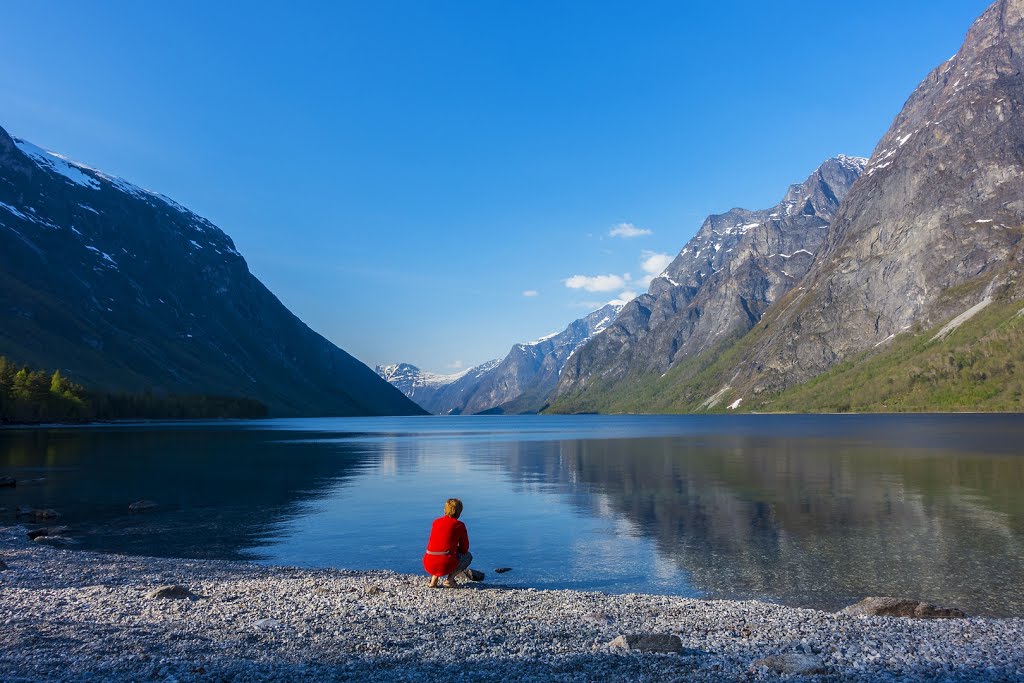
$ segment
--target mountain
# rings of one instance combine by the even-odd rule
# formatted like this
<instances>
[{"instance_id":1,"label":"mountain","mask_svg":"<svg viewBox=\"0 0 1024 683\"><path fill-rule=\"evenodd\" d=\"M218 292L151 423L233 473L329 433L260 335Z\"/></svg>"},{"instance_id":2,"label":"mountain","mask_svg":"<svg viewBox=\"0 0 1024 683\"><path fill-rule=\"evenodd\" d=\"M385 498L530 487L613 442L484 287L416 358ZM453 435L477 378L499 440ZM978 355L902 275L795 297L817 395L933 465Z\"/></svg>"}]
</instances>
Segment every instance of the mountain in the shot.
<instances>
[{"instance_id":1,"label":"mountain","mask_svg":"<svg viewBox=\"0 0 1024 683\"><path fill-rule=\"evenodd\" d=\"M433 414L461 414L468 397L475 392L483 376L495 368L501 361L497 359L473 367L456 374L441 375L424 371L416 366L406 363L375 367L377 373L425 410Z\"/></svg>"},{"instance_id":2,"label":"mountain","mask_svg":"<svg viewBox=\"0 0 1024 683\"><path fill-rule=\"evenodd\" d=\"M663 273L652 281L648 292L627 304L613 325L583 346L572 358L562 374L555 396L557 410L649 410L633 388L661 377L678 362L739 338L755 326L772 304L788 292L804 276L825 241L830 224L843 199L863 171L866 159L841 155L823 162L804 182L790 186L781 202L772 208L755 211L737 208L722 214L711 215Z\"/></svg>"},{"instance_id":3,"label":"mountain","mask_svg":"<svg viewBox=\"0 0 1024 683\"><path fill-rule=\"evenodd\" d=\"M735 359L714 380L723 399L770 405L770 397L862 354L886 354L905 337L918 338L916 354L926 354L959 326L991 306L1004 312L988 322L997 327L1017 320L1024 289L1021 271L1024 243L1024 35L1024 0L1001 0L989 7L970 29L959 53L932 71L916 89L874 151L862 178L854 185L833 221L826 245L801 285L770 314ZM1006 351L995 351L1009 364L996 376L961 371L934 386L931 399L968 381L980 382L982 393L971 402L1020 380ZM911 355L906 369L930 383L923 356ZM942 363L962 371L969 358L950 352ZM1018 344L1020 331L990 329ZM875 381L900 382L904 376L882 376ZM974 330L978 340L989 336L984 330Z\"/></svg>"},{"instance_id":4,"label":"mountain","mask_svg":"<svg viewBox=\"0 0 1024 683\"><path fill-rule=\"evenodd\" d=\"M35 367L59 368L65 375L89 386L107 390L215 394L253 398L264 402L274 415L337 415L418 414L423 411L358 361L300 322L250 271L230 238L213 224L166 197L41 149L0 129L0 315L0 354Z\"/></svg>"},{"instance_id":5,"label":"mountain","mask_svg":"<svg viewBox=\"0 0 1024 683\"><path fill-rule=\"evenodd\" d=\"M414 366L407 364L377 367L377 372L429 412L436 414L519 413L534 413L544 408L566 363L580 346L612 324L623 305L614 301L571 323L562 331L531 342L515 344L503 359L491 361L456 375L436 375L422 372Z\"/></svg>"}]
</instances>

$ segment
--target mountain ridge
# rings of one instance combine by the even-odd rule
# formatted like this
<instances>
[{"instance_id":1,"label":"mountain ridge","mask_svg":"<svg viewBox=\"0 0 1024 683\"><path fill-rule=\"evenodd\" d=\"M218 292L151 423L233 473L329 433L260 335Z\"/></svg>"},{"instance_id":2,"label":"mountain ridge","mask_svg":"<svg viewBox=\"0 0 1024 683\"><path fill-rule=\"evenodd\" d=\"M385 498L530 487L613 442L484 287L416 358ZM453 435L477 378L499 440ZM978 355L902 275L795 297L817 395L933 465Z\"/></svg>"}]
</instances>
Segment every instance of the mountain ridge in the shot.
<instances>
[{"instance_id":1,"label":"mountain ridge","mask_svg":"<svg viewBox=\"0 0 1024 683\"><path fill-rule=\"evenodd\" d=\"M0 129L0 310L8 320L0 334L0 353L32 366L56 368L82 383L105 390L219 394L260 399L277 415L419 414L421 410L357 360L306 326L252 275L230 237L207 220L170 199L28 143Z\"/></svg>"},{"instance_id":2,"label":"mountain ridge","mask_svg":"<svg viewBox=\"0 0 1024 683\"><path fill-rule=\"evenodd\" d=\"M823 162L803 182L790 185L778 204L760 211L734 208L724 213L710 215L664 271L652 281L648 292L629 302L611 327L585 344L566 367L552 401L558 411L596 410L609 393L623 395L622 401L612 401L618 410L636 410L644 408L626 397L632 384L664 376L675 364L749 331L772 305L803 277L824 241L828 226L842 199L860 175L867 160L839 154Z\"/></svg>"},{"instance_id":3,"label":"mountain ridge","mask_svg":"<svg viewBox=\"0 0 1024 683\"><path fill-rule=\"evenodd\" d=\"M446 376L423 372L415 366L406 363L376 367L376 372L399 388L403 393L429 412L436 414L473 414L536 413L545 407L565 364L581 345L612 323L622 307L621 302L611 302L573 322L563 330L532 341L513 344L506 356L480 365L458 374Z\"/></svg>"}]
</instances>

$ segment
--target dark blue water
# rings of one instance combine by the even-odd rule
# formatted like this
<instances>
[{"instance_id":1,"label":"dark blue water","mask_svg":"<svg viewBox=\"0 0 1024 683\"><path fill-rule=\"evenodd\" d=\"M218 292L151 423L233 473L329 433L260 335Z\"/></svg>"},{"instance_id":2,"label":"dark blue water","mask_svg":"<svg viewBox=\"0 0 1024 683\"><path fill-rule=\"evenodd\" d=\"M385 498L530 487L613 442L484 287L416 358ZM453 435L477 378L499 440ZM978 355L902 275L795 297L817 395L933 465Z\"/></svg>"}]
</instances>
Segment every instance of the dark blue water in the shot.
<instances>
[{"instance_id":1,"label":"dark blue water","mask_svg":"<svg viewBox=\"0 0 1024 683\"><path fill-rule=\"evenodd\" d=\"M718 598L755 598L832 610L868 595L899 595L959 606L975 614L1024 616L1024 416L531 416L326 419L128 425L0 430L0 476L15 476L20 486L0 491L0 523L15 524L17 505L58 509L81 549L185 557L243 558L277 564L418 572L429 525L449 496L462 497L476 566L488 574L488 581L510 585L626 592L654 592ZM154 499L161 507L148 514L129 514L129 502ZM510 574L493 574L498 566L514 567Z\"/></svg>"}]
</instances>

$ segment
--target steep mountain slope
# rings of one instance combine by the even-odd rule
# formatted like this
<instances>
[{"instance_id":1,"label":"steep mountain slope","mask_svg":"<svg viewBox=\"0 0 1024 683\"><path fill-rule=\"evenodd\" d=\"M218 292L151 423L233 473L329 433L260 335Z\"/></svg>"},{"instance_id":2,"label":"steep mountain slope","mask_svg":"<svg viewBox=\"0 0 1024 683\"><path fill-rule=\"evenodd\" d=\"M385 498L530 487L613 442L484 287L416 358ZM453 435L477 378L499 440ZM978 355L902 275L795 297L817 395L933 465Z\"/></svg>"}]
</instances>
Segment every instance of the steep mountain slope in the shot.
<instances>
[{"instance_id":1,"label":"steep mountain slope","mask_svg":"<svg viewBox=\"0 0 1024 683\"><path fill-rule=\"evenodd\" d=\"M486 363L456 375L443 376L424 372L408 363L375 368L377 372L425 409L434 414L519 413L537 412L545 406L567 361L582 344L607 328L615 319L622 307L622 303L615 302L606 305L582 318L571 322L565 330L531 342L515 344L504 358Z\"/></svg>"},{"instance_id":2,"label":"steep mountain slope","mask_svg":"<svg viewBox=\"0 0 1024 683\"><path fill-rule=\"evenodd\" d=\"M644 410L648 407L637 403L634 386L658 378L678 362L735 339L754 327L767 309L804 276L825 240L828 226L846 193L862 173L866 160L841 155L826 161L802 183L791 186L782 201L774 207L758 211L739 209L708 217L697 234L650 287L649 292L628 303L612 326L578 350L562 374L555 397L557 410Z\"/></svg>"},{"instance_id":3,"label":"steep mountain slope","mask_svg":"<svg viewBox=\"0 0 1024 683\"><path fill-rule=\"evenodd\" d=\"M935 326L962 314L974 315L993 302L1018 300L1024 296L1021 269L1024 221L1024 0L999 0L975 22L958 54L934 70L918 87L875 150L862 178L856 183L833 221L827 245L800 286L765 318L731 368L722 368L714 389L724 401L769 394L805 381L859 352L883 350L898 334Z\"/></svg>"},{"instance_id":4,"label":"steep mountain slope","mask_svg":"<svg viewBox=\"0 0 1024 683\"><path fill-rule=\"evenodd\" d=\"M0 354L33 366L55 368L86 385L118 391L154 390L181 393L210 393L249 397L262 401L277 415L417 414L422 411L361 363L314 332L293 315L250 272L230 238L210 222L166 198L45 151L0 131Z\"/></svg>"}]
</instances>

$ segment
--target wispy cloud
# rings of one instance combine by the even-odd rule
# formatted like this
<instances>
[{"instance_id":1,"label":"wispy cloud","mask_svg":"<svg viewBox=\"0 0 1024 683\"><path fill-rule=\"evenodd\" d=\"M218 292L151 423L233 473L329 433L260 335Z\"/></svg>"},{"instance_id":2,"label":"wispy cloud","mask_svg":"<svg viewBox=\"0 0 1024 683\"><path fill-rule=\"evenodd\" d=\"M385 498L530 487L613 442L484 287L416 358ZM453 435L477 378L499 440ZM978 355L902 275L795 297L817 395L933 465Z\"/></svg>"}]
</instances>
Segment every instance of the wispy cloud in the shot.
<instances>
[{"instance_id":1,"label":"wispy cloud","mask_svg":"<svg viewBox=\"0 0 1024 683\"><path fill-rule=\"evenodd\" d=\"M464 362L461 360L455 360L448 364L447 368L455 370L461 370L464 366Z\"/></svg>"},{"instance_id":2,"label":"wispy cloud","mask_svg":"<svg viewBox=\"0 0 1024 683\"><path fill-rule=\"evenodd\" d=\"M640 228L631 223L621 223L612 227L609 232L610 237L632 238L649 235L653 234L651 230Z\"/></svg>"},{"instance_id":3,"label":"wispy cloud","mask_svg":"<svg viewBox=\"0 0 1024 683\"><path fill-rule=\"evenodd\" d=\"M526 290L522 292L522 296L530 298L539 296L539 292L536 290Z\"/></svg>"},{"instance_id":4,"label":"wispy cloud","mask_svg":"<svg viewBox=\"0 0 1024 683\"><path fill-rule=\"evenodd\" d=\"M603 275L590 276L582 275L575 275L569 278L564 281L565 286L571 289L582 289L589 292L608 292L624 288L630 281L629 273L623 276L613 274Z\"/></svg>"}]
</instances>

